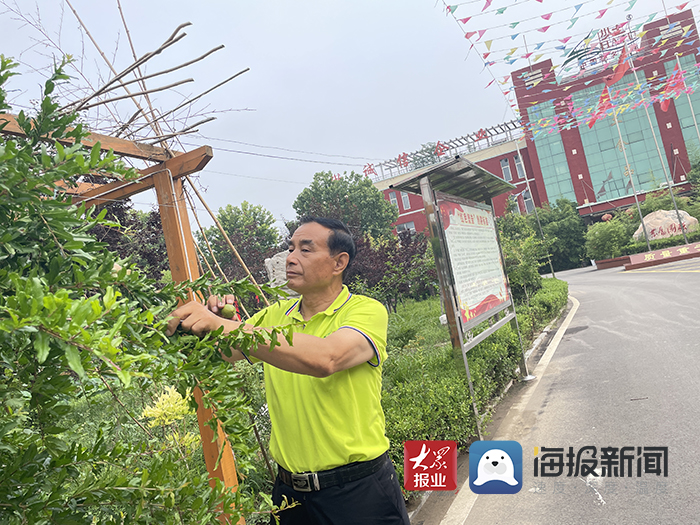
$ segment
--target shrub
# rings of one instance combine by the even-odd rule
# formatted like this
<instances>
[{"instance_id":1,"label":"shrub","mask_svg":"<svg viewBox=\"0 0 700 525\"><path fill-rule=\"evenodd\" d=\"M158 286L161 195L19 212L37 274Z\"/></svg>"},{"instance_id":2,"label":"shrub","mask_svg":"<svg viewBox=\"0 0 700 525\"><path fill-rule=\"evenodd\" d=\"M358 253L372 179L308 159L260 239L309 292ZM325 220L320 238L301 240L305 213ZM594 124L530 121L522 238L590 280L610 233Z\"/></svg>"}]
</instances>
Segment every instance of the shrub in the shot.
<instances>
[{"instance_id":1,"label":"shrub","mask_svg":"<svg viewBox=\"0 0 700 525\"><path fill-rule=\"evenodd\" d=\"M505 268L510 284L515 302L528 302L531 295L535 293L541 286L542 279L538 271L547 255L547 245L540 239L524 217L510 213L498 219L498 227Z\"/></svg>"},{"instance_id":2,"label":"shrub","mask_svg":"<svg viewBox=\"0 0 700 525\"><path fill-rule=\"evenodd\" d=\"M685 244L685 241L682 235L677 235L675 236L661 239L651 240L649 243L652 251L658 250L669 247ZM645 240L629 243L623 247L622 252L623 255L629 255L646 252L648 248ZM689 243L692 243L700 241L700 229L698 229L686 234Z\"/></svg>"},{"instance_id":3,"label":"shrub","mask_svg":"<svg viewBox=\"0 0 700 525\"><path fill-rule=\"evenodd\" d=\"M623 220L616 217L609 221L596 223L589 228L585 236L586 240L585 246L588 257L596 260L609 259L621 256L625 245L629 242L631 236L628 232L628 227Z\"/></svg>"},{"instance_id":4,"label":"shrub","mask_svg":"<svg viewBox=\"0 0 700 525\"><path fill-rule=\"evenodd\" d=\"M455 352L449 342L449 333L446 327L439 325L437 318L440 314L439 299L435 299L399 306L399 313L390 315L388 346L390 350L389 358L385 363L382 401L386 418L386 431L391 443L390 454L400 475L403 476L403 442L407 440L433 439L438 440L455 440L463 447L476 437L476 424L461 352ZM520 342L517 333L507 324L468 352L468 360L475 392L476 403L480 413L488 415L492 401L501 394L506 384L515 377L515 369L519 366L521 354ZM540 290L531 298L530 306L522 305L517 308L519 325L525 346L532 340L535 332L552 320L566 304L568 296L568 283L554 279L544 279ZM402 347L393 337L403 335L400 327L409 324L419 327L414 340ZM483 323L474 332L480 332L488 325ZM428 339L435 343L427 344Z\"/></svg>"}]
</instances>

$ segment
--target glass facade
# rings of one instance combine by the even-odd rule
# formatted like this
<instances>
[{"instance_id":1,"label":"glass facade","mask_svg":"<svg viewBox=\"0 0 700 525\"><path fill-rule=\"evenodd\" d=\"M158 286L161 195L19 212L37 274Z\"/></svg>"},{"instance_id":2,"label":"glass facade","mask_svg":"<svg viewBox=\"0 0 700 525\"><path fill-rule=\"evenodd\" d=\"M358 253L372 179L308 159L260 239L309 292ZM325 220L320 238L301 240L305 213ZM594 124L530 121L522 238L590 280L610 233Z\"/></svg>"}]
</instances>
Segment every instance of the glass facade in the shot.
<instances>
[{"instance_id":1,"label":"glass facade","mask_svg":"<svg viewBox=\"0 0 700 525\"><path fill-rule=\"evenodd\" d=\"M626 174L625 156L620 139L621 134L632 174L634 186L638 192L652 190L665 181L664 171L644 107L641 106L618 113L619 133L612 112L596 121L591 129L581 118L578 130L581 137L592 183L592 188L586 187L587 198L592 202L601 202L632 195L632 185ZM604 85L600 84L580 91L574 95L573 102L575 107L586 106L595 108L598 100L602 94ZM613 97L617 89L622 89L635 82L634 74L625 75L617 84L610 87L610 92ZM662 145L658 125L654 111L650 109L649 114L658 143ZM644 92L644 99L650 100L648 88Z\"/></svg>"},{"instance_id":2,"label":"glass facade","mask_svg":"<svg viewBox=\"0 0 700 525\"><path fill-rule=\"evenodd\" d=\"M682 133L690 160L695 161L700 160L700 143L690 107L691 103L694 111L696 120L700 127L700 92L696 91L690 94L690 104L688 101L688 96L684 93L674 99L676 110L680 123ZM699 74L697 69L694 55L686 55L679 58L684 81L686 86L696 85L700 81ZM670 77L672 75L677 63L675 59L668 61L664 64L666 75Z\"/></svg>"},{"instance_id":3,"label":"glass facade","mask_svg":"<svg viewBox=\"0 0 700 525\"><path fill-rule=\"evenodd\" d=\"M546 128L546 121L550 122L555 116L555 110L552 100L535 105L527 111L535 135L534 142L539 160L548 200L553 203L558 199L565 198L576 202L575 194L561 136L558 132L549 133L553 127ZM539 125L541 121L544 128L542 132L536 133L541 129Z\"/></svg>"}]
</instances>

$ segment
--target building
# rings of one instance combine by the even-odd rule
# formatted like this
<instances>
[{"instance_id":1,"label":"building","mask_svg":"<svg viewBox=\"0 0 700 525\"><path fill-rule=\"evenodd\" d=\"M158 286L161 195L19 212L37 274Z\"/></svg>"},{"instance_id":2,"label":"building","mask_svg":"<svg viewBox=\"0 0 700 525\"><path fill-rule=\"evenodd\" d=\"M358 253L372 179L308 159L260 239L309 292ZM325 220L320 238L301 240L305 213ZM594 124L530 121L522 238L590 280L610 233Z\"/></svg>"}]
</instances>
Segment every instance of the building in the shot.
<instances>
[{"instance_id":1,"label":"building","mask_svg":"<svg viewBox=\"0 0 700 525\"><path fill-rule=\"evenodd\" d=\"M645 25L640 33L632 32L628 22L598 30L576 46L568 55L576 66L576 72L560 74L550 59L512 72L511 76L521 119L482 130L435 146L433 162L459 154L515 185L517 189L494 199L495 213L502 216L509 196L516 198L519 212L528 213L536 206L565 197L577 203L580 215L590 223L611 210L633 206L635 189L640 201L648 193L670 184L682 191L691 190L686 176L696 155L700 161L700 76L698 72L698 34L692 11L687 10ZM410 155L403 154L396 159L379 165L380 173L373 177L376 187L400 209L397 231L407 229L424 230L426 226L421 196L399 194L388 187L408 176L410 169L425 165L425 149Z\"/></svg>"}]
</instances>

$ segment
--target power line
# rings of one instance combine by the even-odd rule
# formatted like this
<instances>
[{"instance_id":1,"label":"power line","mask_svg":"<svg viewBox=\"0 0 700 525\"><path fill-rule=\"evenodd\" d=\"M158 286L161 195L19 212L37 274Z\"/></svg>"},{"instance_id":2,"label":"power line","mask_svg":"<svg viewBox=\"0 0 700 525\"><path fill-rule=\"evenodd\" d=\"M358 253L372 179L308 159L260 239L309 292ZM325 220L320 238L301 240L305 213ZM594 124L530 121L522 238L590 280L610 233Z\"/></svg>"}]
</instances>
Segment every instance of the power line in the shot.
<instances>
[{"instance_id":1,"label":"power line","mask_svg":"<svg viewBox=\"0 0 700 525\"><path fill-rule=\"evenodd\" d=\"M214 137L209 137L199 134L198 136L206 140L212 140L224 142L233 143L254 147L272 149L290 152L299 153L329 157L335 157L371 161L380 161L383 159L377 159L364 157L335 154L330 154L300 150L291 149L280 147L261 145L239 141Z\"/></svg>"},{"instance_id":2,"label":"power line","mask_svg":"<svg viewBox=\"0 0 700 525\"><path fill-rule=\"evenodd\" d=\"M201 170L202 173L210 173L231 176L265 181L286 183L293 184L298 184L305 185L308 183L297 181L293 181L287 180L258 177L247 175L243 175L225 172L216 171L207 169Z\"/></svg>"},{"instance_id":3,"label":"power line","mask_svg":"<svg viewBox=\"0 0 700 525\"><path fill-rule=\"evenodd\" d=\"M263 157L276 159L319 164L334 165L354 167L360 166L358 164L354 164L333 162L312 160L280 156L270 155L239 150L235 150L224 148L216 148L220 151ZM182 144L189 146L200 146L197 144L183 142Z\"/></svg>"}]
</instances>

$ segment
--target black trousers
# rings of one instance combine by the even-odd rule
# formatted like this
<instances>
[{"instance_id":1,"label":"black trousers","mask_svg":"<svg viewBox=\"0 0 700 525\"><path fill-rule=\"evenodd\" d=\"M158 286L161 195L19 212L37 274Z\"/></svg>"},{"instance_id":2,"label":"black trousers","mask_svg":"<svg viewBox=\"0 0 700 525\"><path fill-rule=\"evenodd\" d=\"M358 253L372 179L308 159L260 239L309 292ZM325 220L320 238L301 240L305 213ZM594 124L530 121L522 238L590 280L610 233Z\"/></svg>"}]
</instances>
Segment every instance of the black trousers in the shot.
<instances>
[{"instance_id":1,"label":"black trousers","mask_svg":"<svg viewBox=\"0 0 700 525\"><path fill-rule=\"evenodd\" d=\"M341 485L326 488L316 492L300 492L285 484L277 477L272 494L273 504L280 505L284 495L289 502L296 501L301 505L278 512L281 525L410 525L397 475L392 463L389 459L377 472L359 480ZM275 518L271 516L271 524L276 524Z\"/></svg>"}]
</instances>

